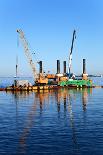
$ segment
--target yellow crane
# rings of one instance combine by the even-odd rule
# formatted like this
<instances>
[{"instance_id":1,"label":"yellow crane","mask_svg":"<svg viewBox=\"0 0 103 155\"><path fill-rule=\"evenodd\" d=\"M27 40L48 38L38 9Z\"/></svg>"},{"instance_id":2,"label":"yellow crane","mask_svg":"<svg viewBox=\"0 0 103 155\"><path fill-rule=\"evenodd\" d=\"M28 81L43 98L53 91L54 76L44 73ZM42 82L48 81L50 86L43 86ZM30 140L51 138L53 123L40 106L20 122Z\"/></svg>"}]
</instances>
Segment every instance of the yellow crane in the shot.
<instances>
[{"instance_id":1,"label":"yellow crane","mask_svg":"<svg viewBox=\"0 0 103 155\"><path fill-rule=\"evenodd\" d=\"M25 37L24 32L20 29L18 29L17 32L18 32L23 45L25 54L28 60L28 62L31 67L33 73L33 77L35 81L36 84L47 84L48 82L48 78L45 77L43 73L37 74L36 67L32 59L31 53L29 47L28 43Z\"/></svg>"}]
</instances>

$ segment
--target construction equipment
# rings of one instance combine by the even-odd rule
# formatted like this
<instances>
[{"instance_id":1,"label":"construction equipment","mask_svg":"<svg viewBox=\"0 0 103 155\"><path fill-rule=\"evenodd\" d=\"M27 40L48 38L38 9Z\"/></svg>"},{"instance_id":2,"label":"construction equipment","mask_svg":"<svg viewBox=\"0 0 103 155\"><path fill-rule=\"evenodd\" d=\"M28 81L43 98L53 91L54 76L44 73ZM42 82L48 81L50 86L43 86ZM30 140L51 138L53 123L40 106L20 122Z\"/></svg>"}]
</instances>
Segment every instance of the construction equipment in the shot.
<instances>
[{"instance_id":1,"label":"construction equipment","mask_svg":"<svg viewBox=\"0 0 103 155\"><path fill-rule=\"evenodd\" d=\"M61 86L66 86L79 87L92 87L92 81L90 80L76 80L70 79L66 81L59 81L58 85Z\"/></svg>"},{"instance_id":2,"label":"construction equipment","mask_svg":"<svg viewBox=\"0 0 103 155\"><path fill-rule=\"evenodd\" d=\"M18 32L23 45L25 54L28 60L30 66L31 66L33 74L34 79L36 84L47 84L48 82L48 78L45 77L43 73L37 74L36 67L32 59L32 58L29 47L28 48L28 43L25 37L24 32L20 29L16 31Z\"/></svg>"},{"instance_id":3,"label":"construction equipment","mask_svg":"<svg viewBox=\"0 0 103 155\"><path fill-rule=\"evenodd\" d=\"M72 54L74 42L74 39L76 39L76 31L74 29L73 34L72 43L70 52L69 59L69 66L68 71L69 69L68 74L69 72L69 79L71 75L71 68L72 58Z\"/></svg>"}]
</instances>

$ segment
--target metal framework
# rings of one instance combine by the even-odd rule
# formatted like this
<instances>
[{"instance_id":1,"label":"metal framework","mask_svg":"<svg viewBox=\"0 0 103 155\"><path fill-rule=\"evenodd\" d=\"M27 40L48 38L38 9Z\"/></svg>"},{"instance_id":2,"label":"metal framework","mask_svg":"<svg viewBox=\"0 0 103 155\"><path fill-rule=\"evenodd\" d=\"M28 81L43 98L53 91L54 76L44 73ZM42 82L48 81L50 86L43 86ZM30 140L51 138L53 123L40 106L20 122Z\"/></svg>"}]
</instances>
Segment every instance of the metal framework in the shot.
<instances>
[{"instance_id":1,"label":"metal framework","mask_svg":"<svg viewBox=\"0 0 103 155\"><path fill-rule=\"evenodd\" d=\"M23 45L26 57L27 57L29 65L31 66L34 78L35 79L39 78L38 77L36 70L36 67L34 63L33 62L32 58L29 47L28 43L25 37L24 32L20 29L16 31L18 32Z\"/></svg>"},{"instance_id":2,"label":"metal framework","mask_svg":"<svg viewBox=\"0 0 103 155\"><path fill-rule=\"evenodd\" d=\"M76 31L74 29L73 34L72 43L70 52L69 57L69 76L70 78L71 70L72 58L73 44L74 46L74 39L76 39Z\"/></svg>"}]
</instances>

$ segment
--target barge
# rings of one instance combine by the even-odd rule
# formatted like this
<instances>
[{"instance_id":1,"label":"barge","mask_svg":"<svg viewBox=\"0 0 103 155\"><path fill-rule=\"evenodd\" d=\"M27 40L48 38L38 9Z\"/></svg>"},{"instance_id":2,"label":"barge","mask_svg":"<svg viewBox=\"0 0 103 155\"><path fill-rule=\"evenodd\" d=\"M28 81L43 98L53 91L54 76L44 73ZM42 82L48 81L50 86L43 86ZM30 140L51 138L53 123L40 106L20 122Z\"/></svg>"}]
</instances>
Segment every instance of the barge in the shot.
<instances>
[{"instance_id":1,"label":"barge","mask_svg":"<svg viewBox=\"0 0 103 155\"><path fill-rule=\"evenodd\" d=\"M14 86L14 85L3 88L0 88L0 91L33 91L37 90L35 91L46 90L56 89L63 88L69 88L67 89L76 88L93 88L92 81L90 80L69 80L65 81L59 81L57 85L43 85L45 86L41 85L43 86L40 85L36 86L38 85L28 86Z\"/></svg>"}]
</instances>

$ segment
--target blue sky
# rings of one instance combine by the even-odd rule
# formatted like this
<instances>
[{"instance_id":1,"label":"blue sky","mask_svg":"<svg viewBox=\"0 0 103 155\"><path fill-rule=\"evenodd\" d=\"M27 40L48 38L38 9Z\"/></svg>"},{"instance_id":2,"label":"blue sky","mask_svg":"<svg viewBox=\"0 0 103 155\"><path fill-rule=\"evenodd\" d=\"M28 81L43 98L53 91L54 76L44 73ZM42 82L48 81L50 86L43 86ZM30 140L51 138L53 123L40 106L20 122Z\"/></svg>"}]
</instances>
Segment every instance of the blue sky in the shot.
<instances>
[{"instance_id":1,"label":"blue sky","mask_svg":"<svg viewBox=\"0 0 103 155\"><path fill-rule=\"evenodd\" d=\"M56 60L59 59L61 60L61 71L62 73L63 64L64 59L68 62L69 51L71 46L72 34L74 29L76 29L77 37L74 44L73 56L72 67L72 71L77 74L82 72L82 59L86 57L87 66L86 64L87 73L103 73L103 0L0 0L0 59L0 76L15 76L15 71L16 55L18 55L19 63L19 76L31 76L32 72L30 67L25 56L23 48L20 41L19 48L17 45L18 35L16 31L18 29L22 29L24 32L28 41L29 41L31 50L35 51L37 59L43 61L44 72L49 70L55 73L56 71Z\"/></svg>"}]
</instances>

